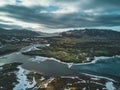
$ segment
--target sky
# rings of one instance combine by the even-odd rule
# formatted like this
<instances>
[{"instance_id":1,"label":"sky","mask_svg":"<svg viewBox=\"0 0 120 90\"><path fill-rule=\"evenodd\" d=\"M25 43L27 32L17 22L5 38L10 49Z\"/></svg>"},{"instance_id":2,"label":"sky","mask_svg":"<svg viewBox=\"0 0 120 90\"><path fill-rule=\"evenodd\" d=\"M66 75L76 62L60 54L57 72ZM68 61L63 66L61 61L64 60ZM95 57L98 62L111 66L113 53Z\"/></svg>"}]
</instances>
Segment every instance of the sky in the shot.
<instances>
[{"instance_id":1,"label":"sky","mask_svg":"<svg viewBox=\"0 0 120 90\"><path fill-rule=\"evenodd\" d=\"M120 31L120 0L0 0L0 28L13 29L26 29L38 31L47 32L60 32L66 30L76 29L87 28L92 28L113 29L119 31Z\"/></svg>"}]
</instances>

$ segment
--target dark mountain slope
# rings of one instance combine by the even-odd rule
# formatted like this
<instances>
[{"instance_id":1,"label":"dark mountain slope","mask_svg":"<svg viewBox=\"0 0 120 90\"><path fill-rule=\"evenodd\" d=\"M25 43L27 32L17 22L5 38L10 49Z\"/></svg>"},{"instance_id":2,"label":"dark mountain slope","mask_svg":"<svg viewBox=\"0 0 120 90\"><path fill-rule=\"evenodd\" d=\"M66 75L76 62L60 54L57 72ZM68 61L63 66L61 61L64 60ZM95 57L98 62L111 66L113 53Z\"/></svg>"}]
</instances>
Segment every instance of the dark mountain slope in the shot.
<instances>
[{"instance_id":1,"label":"dark mountain slope","mask_svg":"<svg viewBox=\"0 0 120 90\"><path fill-rule=\"evenodd\" d=\"M19 30L14 29L10 30L5 30L7 29L0 28L0 35L4 35L15 36L27 36L25 37L30 36L39 36L40 34L34 31L26 30L25 29Z\"/></svg>"},{"instance_id":2,"label":"dark mountain slope","mask_svg":"<svg viewBox=\"0 0 120 90\"><path fill-rule=\"evenodd\" d=\"M65 32L60 33L61 36L66 37L72 37L86 39L120 39L120 32L111 30L99 29L85 29L81 30L72 30Z\"/></svg>"}]
</instances>

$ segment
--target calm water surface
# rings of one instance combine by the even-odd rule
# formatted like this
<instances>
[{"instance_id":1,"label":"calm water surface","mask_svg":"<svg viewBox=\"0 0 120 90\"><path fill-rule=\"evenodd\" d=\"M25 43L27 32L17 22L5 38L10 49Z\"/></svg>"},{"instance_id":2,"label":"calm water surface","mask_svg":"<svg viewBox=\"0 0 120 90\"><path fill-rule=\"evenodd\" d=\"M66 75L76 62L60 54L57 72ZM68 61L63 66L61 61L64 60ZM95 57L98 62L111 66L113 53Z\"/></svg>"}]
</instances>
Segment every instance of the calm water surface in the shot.
<instances>
[{"instance_id":1,"label":"calm water surface","mask_svg":"<svg viewBox=\"0 0 120 90\"><path fill-rule=\"evenodd\" d=\"M80 74L78 73L85 73L90 74L103 76L111 78L119 78L120 76L120 57L115 57L104 59L99 60L95 63L83 64L84 65L80 64L73 64L71 68L68 68L68 65L64 63L59 62L54 60L50 60L52 59L41 57L43 58L39 58L39 62L35 62L36 58L35 56L31 56L23 55L20 53L23 51L28 50L34 47L36 47L32 45L27 47L26 47L21 50L22 51L17 52L7 55L5 55L0 57L0 64L10 63L15 62L23 62L22 67L28 70L34 71L37 72L43 73L49 76L75 76Z\"/></svg>"}]
</instances>

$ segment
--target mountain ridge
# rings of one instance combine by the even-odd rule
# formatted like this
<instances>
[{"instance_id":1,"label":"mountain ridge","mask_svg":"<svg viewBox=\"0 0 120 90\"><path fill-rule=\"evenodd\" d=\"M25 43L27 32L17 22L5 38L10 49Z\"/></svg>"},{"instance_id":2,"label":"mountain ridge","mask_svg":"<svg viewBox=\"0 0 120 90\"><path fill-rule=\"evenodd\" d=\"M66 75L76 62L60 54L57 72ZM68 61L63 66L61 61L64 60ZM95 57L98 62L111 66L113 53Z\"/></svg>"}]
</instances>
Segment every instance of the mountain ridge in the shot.
<instances>
[{"instance_id":1,"label":"mountain ridge","mask_svg":"<svg viewBox=\"0 0 120 90\"><path fill-rule=\"evenodd\" d=\"M63 37L72 37L86 39L120 39L120 32L112 30L104 29L83 29L79 30L71 30L64 32L63 32L59 34Z\"/></svg>"},{"instance_id":2,"label":"mountain ridge","mask_svg":"<svg viewBox=\"0 0 120 90\"><path fill-rule=\"evenodd\" d=\"M8 35L13 36L11 35L16 36L39 36L40 34L34 31L23 29L20 30L16 29L7 30L7 29L0 28L0 35Z\"/></svg>"}]
</instances>

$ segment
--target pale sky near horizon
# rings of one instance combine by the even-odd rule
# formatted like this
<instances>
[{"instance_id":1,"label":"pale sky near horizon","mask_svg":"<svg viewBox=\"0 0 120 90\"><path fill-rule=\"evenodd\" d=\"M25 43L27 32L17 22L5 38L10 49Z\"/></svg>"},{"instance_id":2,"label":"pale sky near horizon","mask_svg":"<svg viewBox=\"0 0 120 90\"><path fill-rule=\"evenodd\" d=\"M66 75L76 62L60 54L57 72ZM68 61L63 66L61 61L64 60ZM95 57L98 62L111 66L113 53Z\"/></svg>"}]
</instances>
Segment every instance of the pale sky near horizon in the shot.
<instances>
[{"instance_id":1,"label":"pale sky near horizon","mask_svg":"<svg viewBox=\"0 0 120 90\"><path fill-rule=\"evenodd\" d=\"M0 28L15 29L27 29L39 31L48 32L57 32L71 29L88 28L99 28L112 29L120 31L120 0L0 0Z\"/></svg>"}]
</instances>

